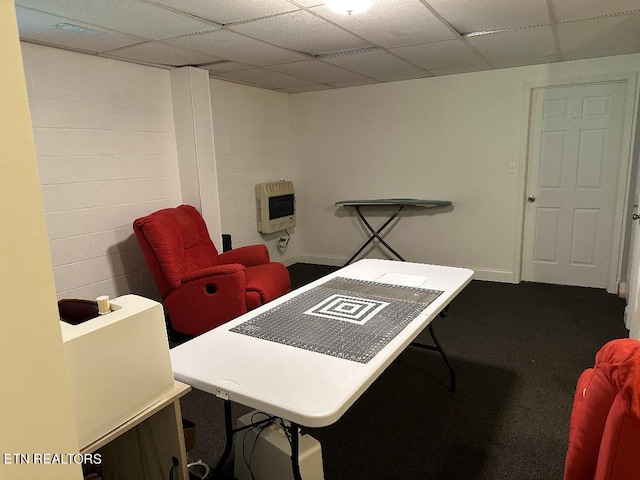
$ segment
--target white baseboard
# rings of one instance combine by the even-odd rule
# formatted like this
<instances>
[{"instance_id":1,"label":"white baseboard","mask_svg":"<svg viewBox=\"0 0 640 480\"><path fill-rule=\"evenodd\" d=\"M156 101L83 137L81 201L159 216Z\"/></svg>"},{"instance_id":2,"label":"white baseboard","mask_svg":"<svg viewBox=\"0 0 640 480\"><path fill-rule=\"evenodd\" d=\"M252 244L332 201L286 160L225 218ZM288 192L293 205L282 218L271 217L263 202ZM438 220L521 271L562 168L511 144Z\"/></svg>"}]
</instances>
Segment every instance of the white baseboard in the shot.
<instances>
[{"instance_id":1,"label":"white baseboard","mask_svg":"<svg viewBox=\"0 0 640 480\"><path fill-rule=\"evenodd\" d=\"M485 269L469 267L465 267L472 269L475 273L473 277L474 280L489 281L504 283L520 283L514 280L514 274L512 271L500 270Z\"/></svg>"},{"instance_id":2,"label":"white baseboard","mask_svg":"<svg viewBox=\"0 0 640 480\"><path fill-rule=\"evenodd\" d=\"M298 255L290 255L290 256L278 259L272 259L272 261L276 261L283 264L286 268L296 263L298 263L301 261L298 259Z\"/></svg>"},{"instance_id":3,"label":"white baseboard","mask_svg":"<svg viewBox=\"0 0 640 480\"><path fill-rule=\"evenodd\" d=\"M298 254L296 259L298 263L305 263L321 265L336 266L342 266L348 259L348 257L340 257L323 255L313 254Z\"/></svg>"},{"instance_id":4,"label":"white baseboard","mask_svg":"<svg viewBox=\"0 0 640 480\"><path fill-rule=\"evenodd\" d=\"M505 283L519 283L514 280L514 274L512 271L502 270L498 270L460 266L461 267L473 269L475 273L473 279L477 280L498 282ZM341 266L349 259L346 257L311 254L297 254L295 263L307 263L320 265Z\"/></svg>"},{"instance_id":5,"label":"white baseboard","mask_svg":"<svg viewBox=\"0 0 640 480\"><path fill-rule=\"evenodd\" d=\"M617 293L620 298L627 298L628 293L627 288L628 290L627 283L625 282L620 282L619 284L618 291Z\"/></svg>"}]
</instances>

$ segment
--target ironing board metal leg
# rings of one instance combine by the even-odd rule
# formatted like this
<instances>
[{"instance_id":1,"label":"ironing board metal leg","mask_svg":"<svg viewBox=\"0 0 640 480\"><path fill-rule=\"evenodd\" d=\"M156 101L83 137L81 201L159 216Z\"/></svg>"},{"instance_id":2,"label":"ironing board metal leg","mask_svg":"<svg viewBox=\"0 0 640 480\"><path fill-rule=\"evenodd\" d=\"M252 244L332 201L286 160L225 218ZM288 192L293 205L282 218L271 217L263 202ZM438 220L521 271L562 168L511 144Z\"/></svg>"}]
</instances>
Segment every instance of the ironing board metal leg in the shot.
<instances>
[{"instance_id":1,"label":"ironing board metal leg","mask_svg":"<svg viewBox=\"0 0 640 480\"><path fill-rule=\"evenodd\" d=\"M404 207L405 206L400 206L376 231L365 218L359 207L356 206L355 209L362 222L372 234L367 240L352 256L343 266L350 264L375 238L380 242L392 253L400 260L405 261L405 259L391 247L389 246L387 242L382 239L380 235L389 224L397 217Z\"/></svg>"}]
</instances>

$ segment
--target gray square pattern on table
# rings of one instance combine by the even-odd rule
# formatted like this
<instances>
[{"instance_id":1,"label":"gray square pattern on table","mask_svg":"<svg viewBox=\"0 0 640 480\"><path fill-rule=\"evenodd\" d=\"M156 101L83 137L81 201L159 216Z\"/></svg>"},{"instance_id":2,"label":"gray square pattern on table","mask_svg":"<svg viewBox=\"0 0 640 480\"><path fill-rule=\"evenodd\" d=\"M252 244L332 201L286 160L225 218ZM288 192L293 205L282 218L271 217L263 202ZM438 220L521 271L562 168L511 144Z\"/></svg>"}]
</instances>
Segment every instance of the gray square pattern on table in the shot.
<instances>
[{"instance_id":1,"label":"gray square pattern on table","mask_svg":"<svg viewBox=\"0 0 640 480\"><path fill-rule=\"evenodd\" d=\"M234 327L229 331L361 363L367 363L432 302L440 295L441 291L336 277Z\"/></svg>"}]
</instances>

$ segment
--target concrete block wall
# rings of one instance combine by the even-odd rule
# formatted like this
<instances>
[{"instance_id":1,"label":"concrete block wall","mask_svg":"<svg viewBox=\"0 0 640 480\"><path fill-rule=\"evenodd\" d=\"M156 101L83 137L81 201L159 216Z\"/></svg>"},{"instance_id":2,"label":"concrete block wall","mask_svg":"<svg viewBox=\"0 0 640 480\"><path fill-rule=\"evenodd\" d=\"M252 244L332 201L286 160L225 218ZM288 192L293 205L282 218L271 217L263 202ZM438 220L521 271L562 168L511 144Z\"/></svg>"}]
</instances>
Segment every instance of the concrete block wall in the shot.
<instances>
[{"instance_id":1,"label":"concrete block wall","mask_svg":"<svg viewBox=\"0 0 640 480\"><path fill-rule=\"evenodd\" d=\"M113 297L125 293L135 293L156 298L157 293L132 231L132 220L158 209L178 205L181 201L169 71L23 43L22 50L51 253L58 298L92 298L105 294Z\"/></svg>"},{"instance_id":2,"label":"concrete block wall","mask_svg":"<svg viewBox=\"0 0 640 480\"><path fill-rule=\"evenodd\" d=\"M262 235L257 231L256 220L255 184L285 179L292 180L294 173L291 132L289 95L273 91L211 79L211 96L222 232L232 234L233 247L261 243L267 245L272 259L288 265L294 262L297 251L295 228L289 231L291 237L287 250L278 250L278 240L285 232Z\"/></svg>"}]
</instances>

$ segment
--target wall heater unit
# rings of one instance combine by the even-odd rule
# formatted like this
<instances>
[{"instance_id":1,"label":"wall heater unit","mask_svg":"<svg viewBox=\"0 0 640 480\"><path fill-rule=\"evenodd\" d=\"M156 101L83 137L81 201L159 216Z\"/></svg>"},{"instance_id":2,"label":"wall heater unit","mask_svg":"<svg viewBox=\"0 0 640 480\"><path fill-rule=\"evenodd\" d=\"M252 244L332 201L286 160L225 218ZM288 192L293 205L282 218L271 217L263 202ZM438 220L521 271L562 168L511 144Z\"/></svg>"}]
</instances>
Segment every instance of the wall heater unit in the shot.
<instances>
[{"instance_id":1,"label":"wall heater unit","mask_svg":"<svg viewBox=\"0 0 640 480\"><path fill-rule=\"evenodd\" d=\"M255 189L256 195L257 217L257 230L261 233L271 233L280 231L295 227L296 223L295 210L295 195L293 183L292 181L281 180L283 181L263 183L256 185Z\"/></svg>"}]
</instances>

